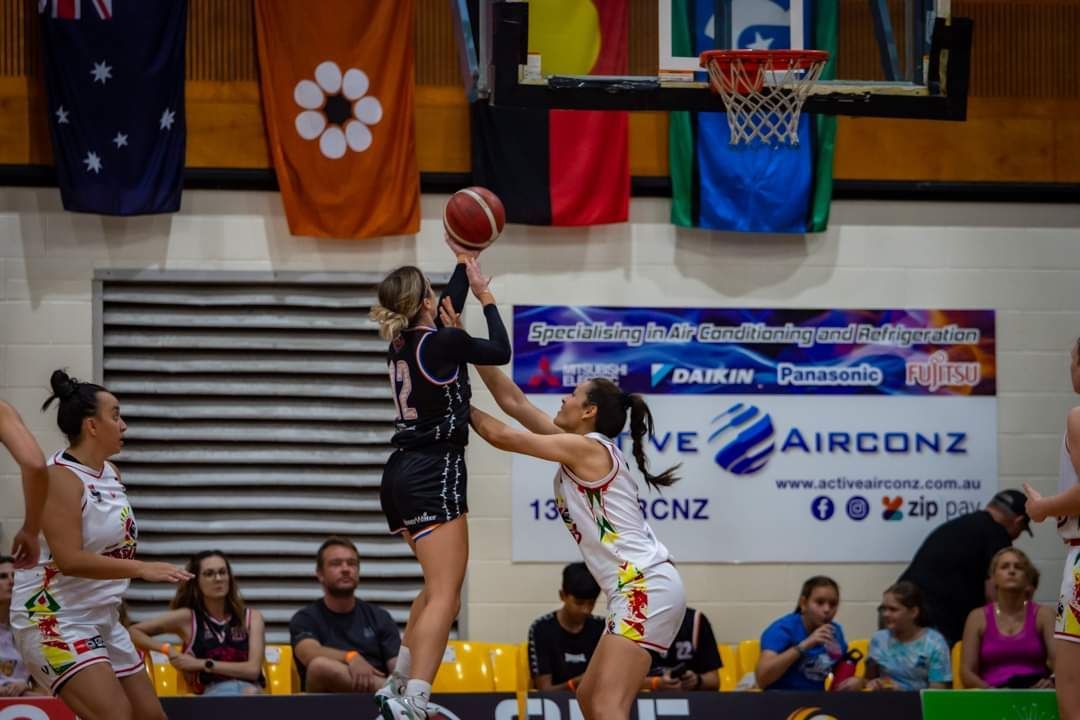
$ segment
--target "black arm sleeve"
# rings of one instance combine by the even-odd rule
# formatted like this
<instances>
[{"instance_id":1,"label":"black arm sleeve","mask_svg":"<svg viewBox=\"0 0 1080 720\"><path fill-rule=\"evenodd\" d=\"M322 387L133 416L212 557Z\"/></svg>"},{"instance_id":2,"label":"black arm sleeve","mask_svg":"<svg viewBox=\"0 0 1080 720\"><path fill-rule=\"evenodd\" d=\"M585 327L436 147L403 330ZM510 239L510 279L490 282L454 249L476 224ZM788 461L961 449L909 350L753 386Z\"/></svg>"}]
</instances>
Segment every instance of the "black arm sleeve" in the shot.
<instances>
[{"instance_id":1,"label":"black arm sleeve","mask_svg":"<svg viewBox=\"0 0 1080 720\"><path fill-rule=\"evenodd\" d=\"M488 327L489 339L475 338L458 328L441 328L423 346L421 359L426 367L431 368L438 377L448 377L462 362L478 365L503 365L510 361L511 354L510 341L495 304L488 304L483 308Z\"/></svg>"},{"instance_id":2,"label":"black arm sleeve","mask_svg":"<svg viewBox=\"0 0 1080 720\"><path fill-rule=\"evenodd\" d=\"M436 308L435 319L437 329L444 327L439 317L438 308L442 303L443 298L450 297L455 311L460 314L464 306L469 290L469 284L464 263L459 263L455 268L447 285L441 294Z\"/></svg>"}]
</instances>

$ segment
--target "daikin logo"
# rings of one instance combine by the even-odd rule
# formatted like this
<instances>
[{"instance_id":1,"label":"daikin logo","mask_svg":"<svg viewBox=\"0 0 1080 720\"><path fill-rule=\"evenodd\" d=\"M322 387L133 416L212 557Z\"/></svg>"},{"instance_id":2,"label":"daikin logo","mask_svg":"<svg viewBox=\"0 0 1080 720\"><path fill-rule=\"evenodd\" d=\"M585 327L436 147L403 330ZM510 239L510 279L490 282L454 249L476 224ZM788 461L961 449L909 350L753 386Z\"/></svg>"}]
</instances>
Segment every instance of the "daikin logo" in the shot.
<instances>
[{"instance_id":1,"label":"daikin logo","mask_svg":"<svg viewBox=\"0 0 1080 720\"><path fill-rule=\"evenodd\" d=\"M726 470L736 475L747 475L755 473L764 468L775 449L775 429L770 415L761 411L758 407L737 402L712 420L711 424L717 428L708 437L708 443L718 443L720 447L715 456L715 462Z\"/></svg>"},{"instance_id":2,"label":"daikin logo","mask_svg":"<svg viewBox=\"0 0 1080 720\"><path fill-rule=\"evenodd\" d=\"M720 367L708 368L684 367L669 363L652 363L651 368L651 384L654 388L666 381L672 385L717 385L740 384L750 385L754 383L754 368L732 368Z\"/></svg>"}]
</instances>

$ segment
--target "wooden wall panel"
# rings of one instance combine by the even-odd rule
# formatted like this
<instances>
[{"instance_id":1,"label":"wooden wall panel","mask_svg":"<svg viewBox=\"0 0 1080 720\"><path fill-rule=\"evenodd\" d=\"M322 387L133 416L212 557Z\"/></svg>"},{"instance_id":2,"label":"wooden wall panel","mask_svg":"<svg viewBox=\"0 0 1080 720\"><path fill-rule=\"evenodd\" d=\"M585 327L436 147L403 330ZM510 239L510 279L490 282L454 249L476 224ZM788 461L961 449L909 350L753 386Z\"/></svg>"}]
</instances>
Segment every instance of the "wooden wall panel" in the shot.
<instances>
[{"instance_id":1,"label":"wooden wall panel","mask_svg":"<svg viewBox=\"0 0 1080 720\"><path fill-rule=\"evenodd\" d=\"M252 0L189 0L189 8L185 76L188 81L237 82L258 80L255 26Z\"/></svg>"}]
</instances>

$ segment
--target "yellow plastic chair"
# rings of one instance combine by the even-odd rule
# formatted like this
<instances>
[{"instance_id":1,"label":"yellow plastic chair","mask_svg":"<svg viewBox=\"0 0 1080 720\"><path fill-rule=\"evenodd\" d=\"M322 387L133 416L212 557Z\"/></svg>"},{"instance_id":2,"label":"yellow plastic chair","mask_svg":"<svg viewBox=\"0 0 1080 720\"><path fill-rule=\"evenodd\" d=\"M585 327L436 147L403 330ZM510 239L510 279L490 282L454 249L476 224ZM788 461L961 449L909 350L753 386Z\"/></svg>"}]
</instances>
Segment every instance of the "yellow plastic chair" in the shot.
<instances>
[{"instance_id":1,"label":"yellow plastic chair","mask_svg":"<svg viewBox=\"0 0 1080 720\"><path fill-rule=\"evenodd\" d=\"M471 642L470 644L481 650L486 650L489 656L494 684L497 692L517 692L519 683L519 670L518 645L514 644L483 642Z\"/></svg>"},{"instance_id":2,"label":"yellow plastic chair","mask_svg":"<svg viewBox=\"0 0 1080 720\"><path fill-rule=\"evenodd\" d=\"M518 673L518 685L516 689L519 692L527 692L530 690L535 689L531 672L529 660L529 647L527 641L517 645L518 651L517 663Z\"/></svg>"},{"instance_id":3,"label":"yellow plastic chair","mask_svg":"<svg viewBox=\"0 0 1080 720\"><path fill-rule=\"evenodd\" d=\"M153 686L154 683L154 668L152 658L148 652L143 652L142 655L144 660L144 664L147 674Z\"/></svg>"},{"instance_id":4,"label":"yellow plastic chair","mask_svg":"<svg viewBox=\"0 0 1080 720\"><path fill-rule=\"evenodd\" d=\"M869 654L869 639L863 638L848 641L848 649L858 649L862 654L863 659L858 664L855 673L857 677L864 678L866 670L866 664Z\"/></svg>"},{"instance_id":5,"label":"yellow plastic chair","mask_svg":"<svg viewBox=\"0 0 1080 720\"><path fill-rule=\"evenodd\" d=\"M953 646L951 654L952 674L952 685L953 689L965 689L961 675L962 641L959 641Z\"/></svg>"},{"instance_id":6,"label":"yellow plastic chair","mask_svg":"<svg viewBox=\"0 0 1080 720\"><path fill-rule=\"evenodd\" d=\"M293 659L293 650L291 645L266 645L264 652L263 673L266 680L266 693L272 695L288 695L299 691L299 678Z\"/></svg>"},{"instance_id":7,"label":"yellow plastic chair","mask_svg":"<svg viewBox=\"0 0 1080 720\"><path fill-rule=\"evenodd\" d=\"M432 693L478 693L495 691L494 673L489 652L484 643L476 643L465 641L449 641L432 687Z\"/></svg>"},{"instance_id":8,"label":"yellow plastic chair","mask_svg":"<svg viewBox=\"0 0 1080 720\"><path fill-rule=\"evenodd\" d=\"M720 691L731 691L735 689L740 675L738 662L738 658L735 646L730 644L718 644L718 648L723 667L719 671Z\"/></svg>"},{"instance_id":9,"label":"yellow plastic chair","mask_svg":"<svg viewBox=\"0 0 1080 720\"><path fill-rule=\"evenodd\" d=\"M171 697L188 693L186 683L174 667L170 664L168 656L158 651L150 651L147 660L148 665L152 668L150 673L152 678L156 694L160 697Z\"/></svg>"},{"instance_id":10,"label":"yellow plastic chair","mask_svg":"<svg viewBox=\"0 0 1080 720\"><path fill-rule=\"evenodd\" d=\"M740 641L737 649L738 655L738 668L741 675L751 672L754 672L760 655L760 639L758 639Z\"/></svg>"}]
</instances>

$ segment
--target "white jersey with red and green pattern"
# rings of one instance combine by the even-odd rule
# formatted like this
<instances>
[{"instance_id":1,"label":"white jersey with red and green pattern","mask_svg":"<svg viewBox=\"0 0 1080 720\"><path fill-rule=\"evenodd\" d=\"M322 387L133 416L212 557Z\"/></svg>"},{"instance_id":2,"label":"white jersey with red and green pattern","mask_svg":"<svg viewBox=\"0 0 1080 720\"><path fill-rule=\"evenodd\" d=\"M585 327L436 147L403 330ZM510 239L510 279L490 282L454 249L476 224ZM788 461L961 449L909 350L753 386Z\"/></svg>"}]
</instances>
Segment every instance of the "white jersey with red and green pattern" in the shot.
<instances>
[{"instance_id":1,"label":"white jersey with red and green pattern","mask_svg":"<svg viewBox=\"0 0 1080 720\"><path fill-rule=\"evenodd\" d=\"M16 571L11 607L12 627L38 626L45 637L60 617L70 623L97 620L102 610L118 605L129 584L127 579L99 580L63 575L55 563L46 541L42 538L39 562L32 568ZM114 558L131 559L136 555L137 531L133 513L124 488L111 464L107 462L100 472L80 464L58 450L49 460L49 465L61 466L73 473L83 484L82 513L83 550Z\"/></svg>"},{"instance_id":2,"label":"white jersey with red and green pattern","mask_svg":"<svg viewBox=\"0 0 1080 720\"><path fill-rule=\"evenodd\" d=\"M612 469L606 476L594 481L587 481L578 477L569 469L561 465L554 479L554 495L556 504L566 527L579 546L585 563L607 597L625 594L633 611L643 575L649 569L669 561L671 556L667 548L660 542L647 522L640 505L637 484L622 453L612 441L601 433L593 432L585 436L600 443L612 457ZM640 597L641 604L647 603L647 597Z\"/></svg>"}]
</instances>

